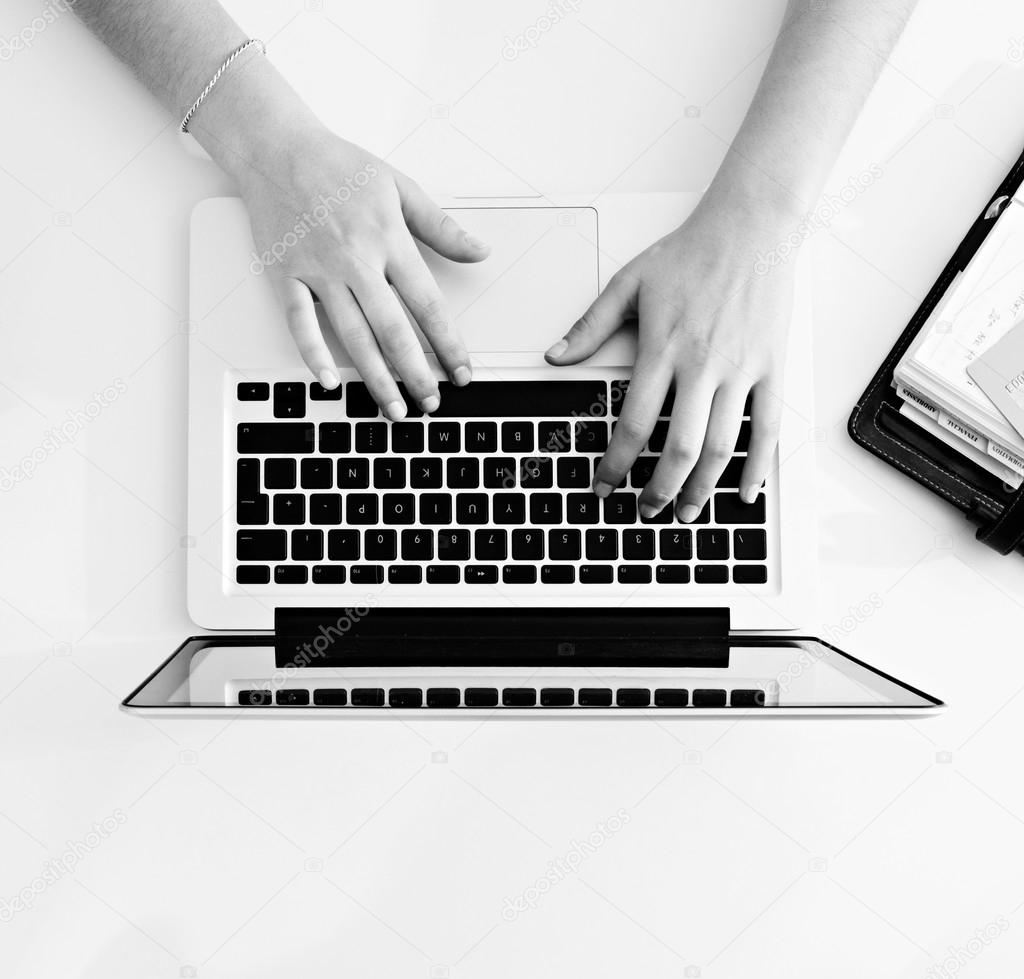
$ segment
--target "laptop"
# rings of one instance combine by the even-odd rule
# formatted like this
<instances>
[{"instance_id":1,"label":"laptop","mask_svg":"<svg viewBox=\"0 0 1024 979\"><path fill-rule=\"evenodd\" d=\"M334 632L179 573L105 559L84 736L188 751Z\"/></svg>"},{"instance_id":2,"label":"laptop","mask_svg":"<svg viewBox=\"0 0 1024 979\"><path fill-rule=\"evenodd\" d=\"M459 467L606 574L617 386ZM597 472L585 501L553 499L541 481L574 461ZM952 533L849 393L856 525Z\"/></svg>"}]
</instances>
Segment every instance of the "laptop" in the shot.
<instances>
[{"instance_id":1,"label":"laptop","mask_svg":"<svg viewBox=\"0 0 1024 979\"><path fill-rule=\"evenodd\" d=\"M635 334L625 327L585 364L567 368L549 367L541 355L590 304L613 273L641 249L679 225L700 195L675 193L548 198L450 199L441 202L468 230L493 244L492 255L479 265L458 265L422 249L473 359L474 379L465 389L442 382L440 409L392 423L379 412L324 319L325 332L343 379L337 391L326 391L309 376L286 329L271 283L256 261L246 210L239 199L207 199L193 211L190 240L188 603L190 617L210 633L187 640L123 702L126 708L149 713L228 712L264 717L639 715L917 714L938 711L942 702L802 632L814 611L815 536L808 288L798 288L788 359L788 381L777 460L755 504L741 501L737 483L749 437L749 418L709 504L694 523L683 525L668 505L655 519L641 519L635 502L664 442L669 404L625 484L602 502L588 488L621 407L635 353Z\"/></svg>"}]
</instances>

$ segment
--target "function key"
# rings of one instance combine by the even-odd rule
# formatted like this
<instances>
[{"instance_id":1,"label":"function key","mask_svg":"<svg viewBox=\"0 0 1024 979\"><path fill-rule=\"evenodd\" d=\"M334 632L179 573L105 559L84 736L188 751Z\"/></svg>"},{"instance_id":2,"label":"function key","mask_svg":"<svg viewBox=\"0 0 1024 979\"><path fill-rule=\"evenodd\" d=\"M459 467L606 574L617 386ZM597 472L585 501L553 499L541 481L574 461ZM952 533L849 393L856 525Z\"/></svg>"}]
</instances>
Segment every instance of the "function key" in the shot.
<instances>
[{"instance_id":1,"label":"function key","mask_svg":"<svg viewBox=\"0 0 1024 979\"><path fill-rule=\"evenodd\" d=\"M467 565L464 570L464 581L468 584L472 583L483 584L497 584L498 580L498 567L495 565Z\"/></svg>"},{"instance_id":2,"label":"function key","mask_svg":"<svg viewBox=\"0 0 1024 979\"><path fill-rule=\"evenodd\" d=\"M578 706L596 708L611 707L613 694L611 689L603 688L582 688L578 690L577 700Z\"/></svg>"},{"instance_id":3,"label":"function key","mask_svg":"<svg viewBox=\"0 0 1024 979\"><path fill-rule=\"evenodd\" d=\"M735 689L731 691L730 698L730 706L735 707L765 707L765 690L753 688L751 689Z\"/></svg>"},{"instance_id":4,"label":"function key","mask_svg":"<svg viewBox=\"0 0 1024 979\"><path fill-rule=\"evenodd\" d=\"M388 567L388 580L390 584L420 584L422 580L422 569L414 565L393 565Z\"/></svg>"},{"instance_id":5,"label":"function key","mask_svg":"<svg viewBox=\"0 0 1024 979\"><path fill-rule=\"evenodd\" d=\"M272 702L272 693L268 690L241 690L238 695L238 702L240 706L269 706Z\"/></svg>"},{"instance_id":6,"label":"function key","mask_svg":"<svg viewBox=\"0 0 1024 979\"><path fill-rule=\"evenodd\" d=\"M650 706L651 694L649 688L619 688L616 692L616 705L620 707L631 708L641 708Z\"/></svg>"},{"instance_id":7,"label":"function key","mask_svg":"<svg viewBox=\"0 0 1024 979\"><path fill-rule=\"evenodd\" d=\"M733 581L737 584L765 584L767 581L767 568L762 565L736 565L733 569Z\"/></svg>"},{"instance_id":8,"label":"function key","mask_svg":"<svg viewBox=\"0 0 1024 979\"><path fill-rule=\"evenodd\" d=\"M659 688L655 690L654 701L656 707L667 708L672 708L687 707L689 700L688 690L684 689L668 688Z\"/></svg>"},{"instance_id":9,"label":"function key","mask_svg":"<svg viewBox=\"0 0 1024 979\"><path fill-rule=\"evenodd\" d=\"M569 707L573 706L575 698L574 690L571 688L542 688L540 694L540 702L542 707Z\"/></svg>"},{"instance_id":10,"label":"function key","mask_svg":"<svg viewBox=\"0 0 1024 979\"><path fill-rule=\"evenodd\" d=\"M649 584L652 579L652 573L651 568L647 565L620 565L618 568L618 581L622 584Z\"/></svg>"},{"instance_id":11,"label":"function key","mask_svg":"<svg viewBox=\"0 0 1024 979\"><path fill-rule=\"evenodd\" d=\"M325 388L318 382L315 381L310 383L310 399L314 401L340 401L342 398L342 385L340 384L335 388L330 390Z\"/></svg>"},{"instance_id":12,"label":"function key","mask_svg":"<svg viewBox=\"0 0 1024 979\"><path fill-rule=\"evenodd\" d=\"M346 572L344 566L321 565L317 565L312 568L312 580L313 584L344 584L346 579Z\"/></svg>"},{"instance_id":13,"label":"function key","mask_svg":"<svg viewBox=\"0 0 1024 979\"><path fill-rule=\"evenodd\" d=\"M376 585L383 584L384 580L384 571L382 566L378 565L353 565L349 571L351 584L372 584Z\"/></svg>"},{"instance_id":14,"label":"function key","mask_svg":"<svg viewBox=\"0 0 1024 979\"><path fill-rule=\"evenodd\" d=\"M537 693L535 688L504 688L502 692L502 704L506 707L523 708L536 706L537 700Z\"/></svg>"},{"instance_id":15,"label":"function key","mask_svg":"<svg viewBox=\"0 0 1024 979\"><path fill-rule=\"evenodd\" d=\"M427 583L440 584L457 584L460 579L460 570L458 565L429 565L426 570L426 579Z\"/></svg>"},{"instance_id":16,"label":"function key","mask_svg":"<svg viewBox=\"0 0 1024 979\"><path fill-rule=\"evenodd\" d=\"M687 584L690 580L690 570L688 565L666 565L662 564L657 566L656 571L656 579L658 584Z\"/></svg>"},{"instance_id":17,"label":"function key","mask_svg":"<svg viewBox=\"0 0 1024 979\"><path fill-rule=\"evenodd\" d=\"M485 708L496 707L499 702L499 694L497 688L477 687L470 687L465 689L464 694L464 703L467 708Z\"/></svg>"},{"instance_id":18,"label":"function key","mask_svg":"<svg viewBox=\"0 0 1024 979\"><path fill-rule=\"evenodd\" d=\"M728 567L725 565L697 565L694 574L694 579L697 584L724 584L728 582Z\"/></svg>"},{"instance_id":19,"label":"function key","mask_svg":"<svg viewBox=\"0 0 1024 979\"><path fill-rule=\"evenodd\" d=\"M384 690L381 688L353 688L350 693L351 707L384 707Z\"/></svg>"},{"instance_id":20,"label":"function key","mask_svg":"<svg viewBox=\"0 0 1024 979\"><path fill-rule=\"evenodd\" d=\"M236 569L236 580L237 584L250 585L269 584L270 580L270 570L268 566L264 565L239 565Z\"/></svg>"},{"instance_id":21,"label":"function key","mask_svg":"<svg viewBox=\"0 0 1024 979\"><path fill-rule=\"evenodd\" d=\"M276 584L290 585L301 584L306 584L308 577L307 567L300 565L277 565L274 570L274 579Z\"/></svg>"},{"instance_id":22,"label":"function key","mask_svg":"<svg viewBox=\"0 0 1024 979\"><path fill-rule=\"evenodd\" d=\"M505 566L503 569L503 583L511 585L520 585L535 584L537 579L537 572L535 567L527 565L521 565L519 566Z\"/></svg>"},{"instance_id":23,"label":"function key","mask_svg":"<svg viewBox=\"0 0 1024 979\"><path fill-rule=\"evenodd\" d=\"M423 692L421 688L390 688L388 695L388 702L390 707L395 708L419 708L423 706Z\"/></svg>"},{"instance_id":24,"label":"function key","mask_svg":"<svg viewBox=\"0 0 1024 979\"><path fill-rule=\"evenodd\" d=\"M572 584L575 580L575 569L569 565L544 565L541 569L541 581L546 584Z\"/></svg>"},{"instance_id":25,"label":"function key","mask_svg":"<svg viewBox=\"0 0 1024 979\"><path fill-rule=\"evenodd\" d=\"M613 570L611 565L599 565L585 564L580 566L579 571L579 579L581 584L611 584L613 580Z\"/></svg>"},{"instance_id":26,"label":"function key","mask_svg":"<svg viewBox=\"0 0 1024 979\"><path fill-rule=\"evenodd\" d=\"M280 706L305 706L309 704L310 698L308 689L280 689L276 691L276 703Z\"/></svg>"},{"instance_id":27,"label":"function key","mask_svg":"<svg viewBox=\"0 0 1024 979\"><path fill-rule=\"evenodd\" d=\"M342 688L320 688L313 691L313 702L315 706L319 706L342 707L347 705L347 691Z\"/></svg>"},{"instance_id":28,"label":"function key","mask_svg":"<svg viewBox=\"0 0 1024 979\"><path fill-rule=\"evenodd\" d=\"M447 708L455 708L459 707L461 699L461 691L455 687L449 688L428 688L426 698L427 707L440 709Z\"/></svg>"},{"instance_id":29,"label":"function key","mask_svg":"<svg viewBox=\"0 0 1024 979\"><path fill-rule=\"evenodd\" d=\"M262 382L240 382L237 386L237 399L240 401L265 401L269 399L270 390L268 383Z\"/></svg>"},{"instance_id":30,"label":"function key","mask_svg":"<svg viewBox=\"0 0 1024 979\"><path fill-rule=\"evenodd\" d=\"M708 708L725 707L727 700L726 691L723 689L694 689L693 694L693 706L698 708L703 707Z\"/></svg>"}]
</instances>

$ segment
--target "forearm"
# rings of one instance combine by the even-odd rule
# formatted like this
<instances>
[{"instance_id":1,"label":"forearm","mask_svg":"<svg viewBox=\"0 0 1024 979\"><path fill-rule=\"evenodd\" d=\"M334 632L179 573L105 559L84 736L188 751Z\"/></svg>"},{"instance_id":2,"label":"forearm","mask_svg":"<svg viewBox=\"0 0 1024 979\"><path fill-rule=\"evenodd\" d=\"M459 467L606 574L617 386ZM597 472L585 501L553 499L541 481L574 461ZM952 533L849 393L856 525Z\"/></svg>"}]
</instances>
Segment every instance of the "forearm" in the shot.
<instances>
[{"instance_id":1,"label":"forearm","mask_svg":"<svg viewBox=\"0 0 1024 979\"><path fill-rule=\"evenodd\" d=\"M800 215L812 207L859 112L912 11L916 0L831 0L821 9L811 9L808 0L790 0L783 26L750 108L708 192L714 197L751 195L773 201L780 207Z\"/></svg>"},{"instance_id":2,"label":"forearm","mask_svg":"<svg viewBox=\"0 0 1024 979\"><path fill-rule=\"evenodd\" d=\"M72 10L128 66L172 114L179 121L228 55L248 38L216 0L77 0ZM238 57L204 101L190 124L190 132L223 168L236 175L247 166L259 165L259 155L279 149L284 132L318 124L311 111L255 46Z\"/></svg>"}]
</instances>

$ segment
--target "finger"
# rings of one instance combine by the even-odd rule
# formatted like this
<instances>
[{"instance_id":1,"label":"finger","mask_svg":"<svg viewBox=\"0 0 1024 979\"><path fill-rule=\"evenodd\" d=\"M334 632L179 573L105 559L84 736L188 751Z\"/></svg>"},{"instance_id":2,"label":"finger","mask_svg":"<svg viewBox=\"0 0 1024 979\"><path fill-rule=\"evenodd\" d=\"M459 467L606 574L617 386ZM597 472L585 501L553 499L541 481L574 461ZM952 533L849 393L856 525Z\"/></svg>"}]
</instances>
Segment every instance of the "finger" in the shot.
<instances>
[{"instance_id":1,"label":"finger","mask_svg":"<svg viewBox=\"0 0 1024 979\"><path fill-rule=\"evenodd\" d=\"M709 499L735 449L742 420L744 402L747 392L743 386L735 387L720 387L714 394L710 407L710 415L697 462L683 484L677 509L682 522L690 522L698 516Z\"/></svg>"},{"instance_id":2,"label":"finger","mask_svg":"<svg viewBox=\"0 0 1024 979\"><path fill-rule=\"evenodd\" d=\"M765 378L755 386L752 393L751 422L751 435L747 458L740 481L740 495L745 502L752 503L757 497L774 461L781 419L782 402L778 392L780 388L778 380Z\"/></svg>"},{"instance_id":3,"label":"finger","mask_svg":"<svg viewBox=\"0 0 1024 979\"><path fill-rule=\"evenodd\" d=\"M424 412L434 411L440 404L438 382L428 364L422 348L405 312L384 276L371 272L355 274L351 284L352 290L384 356L404 383L411 397Z\"/></svg>"},{"instance_id":4,"label":"finger","mask_svg":"<svg viewBox=\"0 0 1024 979\"><path fill-rule=\"evenodd\" d=\"M603 291L563 338L555 343L544 355L548 362L557 365L565 365L577 363L593 354L622 324L633 308L637 283L635 277L625 272L621 272L611 278Z\"/></svg>"},{"instance_id":5,"label":"finger","mask_svg":"<svg viewBox=\"0 0 1024 979\"><path fill-rule=\"evenodd\" d=\"M472 377L469 354L452 322L439 289L418 251L410 245L408 250L403 250L400 258L386 268L388 278L412 314L453 383L460 386L468 384Z\"/></svg>"},{"instance_id":6,"label":"finger","mask_svg":"<svg viewBox=\"0 0 1024 979\"><path fill-rule=\"evenodd\" d=\"M325 389L335 389L340 382L339 375L316 316L313 299L309 288L302 281L290 276L273 276L275 288L283 309L288 328L304 362Z\"/></svg>"},{"instance_id":7,"label":"finger","mask_svg":"<svg viewBox=\"0 0 1024 979\"><path fill-rule=\"evenodd\" d=\"M395 422L406 416L406 407L376 340L359 305L347 287L341 285L324 290L321 297L332 325L353 364L366 386L369 393L382 408L386 416Z\"/></svg>"},{"instance_id":8,"label":"finger","mask_svg":"<svg viewBox=\"0 0 1024 979\"><path fill-rule=\"evenodd\" d=\"M447 214L413 181L402 174L395 173L395 181L399 192L403 215L407 225L414 236L443 256L455 261L466 262L478 262L487 257L491 247L483 241L467 233L451 216Z\"/></svg>"},{"instance_id":9,"label":"finger","mask_svg":"<svg viewBox=\"0 0 1024 979\"><path fill-rule=\"evenodd\" d=\"M629 385L620 416L614 427L608 448L596 469L592 490L600 497L605 497L621 484L637 456L648 442L670 383L669 369L657 358L647 355L645 349L641 349Z\"/></svg>"}]
</instances>

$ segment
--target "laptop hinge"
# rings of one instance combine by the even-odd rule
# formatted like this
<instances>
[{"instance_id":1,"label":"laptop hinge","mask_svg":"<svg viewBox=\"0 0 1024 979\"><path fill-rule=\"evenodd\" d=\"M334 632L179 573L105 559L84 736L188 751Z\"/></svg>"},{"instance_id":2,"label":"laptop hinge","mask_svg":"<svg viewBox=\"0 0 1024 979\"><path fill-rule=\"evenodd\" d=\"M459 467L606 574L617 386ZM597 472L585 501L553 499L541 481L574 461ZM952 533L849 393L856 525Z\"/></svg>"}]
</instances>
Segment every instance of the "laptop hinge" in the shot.
<instances>
[{"instance_id":1,"label":"laptop hinge","mask_svg":"<svg viewBox=\"0 0 1024 979\"><path fill-rule=\"evenodd\" d=\"M476 608L383 608L359 607L275 608L275 650L278 669L290 666L552 666L581 667L605 665L723 667L728 665L729 610L725 608L686 609Z\"/></svg>"}]
</instances>

